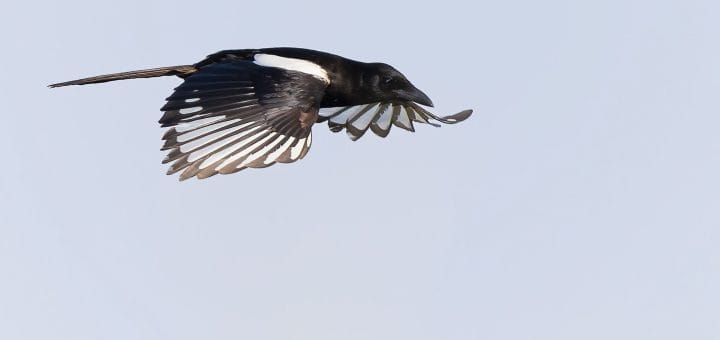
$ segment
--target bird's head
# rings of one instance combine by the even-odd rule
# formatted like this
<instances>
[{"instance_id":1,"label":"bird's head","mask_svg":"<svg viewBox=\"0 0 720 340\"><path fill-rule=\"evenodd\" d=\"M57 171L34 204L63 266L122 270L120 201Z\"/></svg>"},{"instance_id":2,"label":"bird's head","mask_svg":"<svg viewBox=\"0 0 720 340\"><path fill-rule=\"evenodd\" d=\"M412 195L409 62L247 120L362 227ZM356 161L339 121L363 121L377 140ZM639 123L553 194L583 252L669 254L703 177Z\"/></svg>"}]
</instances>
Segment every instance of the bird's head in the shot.
<instances>
[{"instance_id":1,"label":"bird's head","mask_svg":"<svg viewBox=\"0 0 720 340\"><path fill-rule=\"evenodd\" d=\"M379 63L368 64L372 71L368 73L369 79L365 79L370 83L375 94L385 100L392 101L411 101L423 105L433 107L431 99L424 93L418 89L401 73L390 65Z\"/></svg>"}]
</instances>

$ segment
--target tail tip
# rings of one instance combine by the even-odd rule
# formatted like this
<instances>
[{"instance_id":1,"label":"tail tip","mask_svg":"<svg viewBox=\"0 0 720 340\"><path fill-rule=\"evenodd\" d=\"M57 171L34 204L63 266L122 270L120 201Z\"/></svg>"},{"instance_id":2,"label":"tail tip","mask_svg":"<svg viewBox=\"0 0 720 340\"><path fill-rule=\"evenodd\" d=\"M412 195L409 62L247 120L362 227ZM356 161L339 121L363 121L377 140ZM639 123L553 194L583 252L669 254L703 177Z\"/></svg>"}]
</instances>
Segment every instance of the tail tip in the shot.
<instances>
[{"instance_id":1,"label":"tail tip","mask_svg":"<svg viewBox=\"0 0 720 340\"><path fill-rule=\"evenodd\" d=\"M65 82L61 83L56 83L48 85L46 86L49 88L54 88L61 87L65 86L72 85L72 82Z\"/></svg>"}]
</instances>

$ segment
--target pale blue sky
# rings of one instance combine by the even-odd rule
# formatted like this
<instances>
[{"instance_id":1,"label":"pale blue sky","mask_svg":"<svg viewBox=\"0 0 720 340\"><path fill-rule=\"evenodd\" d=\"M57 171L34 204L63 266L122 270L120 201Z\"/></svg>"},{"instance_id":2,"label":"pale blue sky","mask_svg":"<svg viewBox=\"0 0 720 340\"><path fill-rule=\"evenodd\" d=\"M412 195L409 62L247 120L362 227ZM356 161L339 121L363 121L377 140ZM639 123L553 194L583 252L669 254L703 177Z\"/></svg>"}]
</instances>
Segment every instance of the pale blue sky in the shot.
<instances>
[{"instance_id":1,"label":"pale blue sky","mask_svg":"<svg viewBox=\"0 0 720 340\"><path fill-rule=\"evenodd\" d=\"M715 1L547 1L437 2L430 5L387 2L165 1L27 1L8 4L0 15L2 98L0 202L0 339L107 340L237 340L626 339L720 339L720 189L720 5ZM384 61L396 67L435 101L437 113L450 114L469 107L476 112L467 122L437 129L421 125L413 135L395 128L386 140L369 135L356 142L316 125L311 153L297 163L185 183L163 173L158 107L180 81L176 78L151 79L49 90L44 85L79 77L150 67L192 63L220 49L298 45L366 61Z\"/></svg>"}]
</instances>

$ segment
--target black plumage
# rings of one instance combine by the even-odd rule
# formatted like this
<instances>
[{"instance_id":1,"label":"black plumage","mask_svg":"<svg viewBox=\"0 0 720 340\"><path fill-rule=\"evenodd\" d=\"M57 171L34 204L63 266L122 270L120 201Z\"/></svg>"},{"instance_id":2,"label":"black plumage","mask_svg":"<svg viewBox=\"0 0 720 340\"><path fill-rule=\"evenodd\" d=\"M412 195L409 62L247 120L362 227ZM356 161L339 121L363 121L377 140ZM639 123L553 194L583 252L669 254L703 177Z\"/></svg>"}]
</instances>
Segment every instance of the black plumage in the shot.
<instances>
[{"instance_id":1,"label":"black plumage","mask_svg":"<svg viewBox=\"0 0 720 340\"><path fill-rule=\"evenodd\" d=\"M335 132L346 130L351 139L358 140L368 129L382 137L387 136L392 125L414 132L413 121L439 126L431 121L453 124L468 118L473 111L467 110L445 118L434 115L419 105L432 106L432 101L391 66L380 63L363 63L324 52L294 48L258 49L228 50L212 54L194 65L182 65L98 76L49 85L53 87L90 84L125 79L174 75L183 78L183 83L178 86L162 108L161 126L169 128L163 137L165 142L162 149L169 152L163 163L171 163L168 174L180 172L181 181L191 177L204 178L220 173L232 173L250 167L267 167L277 162L288 163L304 157L312 142L311 126L317 122L328 121L329 128Z\"/></svg>"}]
</instances>

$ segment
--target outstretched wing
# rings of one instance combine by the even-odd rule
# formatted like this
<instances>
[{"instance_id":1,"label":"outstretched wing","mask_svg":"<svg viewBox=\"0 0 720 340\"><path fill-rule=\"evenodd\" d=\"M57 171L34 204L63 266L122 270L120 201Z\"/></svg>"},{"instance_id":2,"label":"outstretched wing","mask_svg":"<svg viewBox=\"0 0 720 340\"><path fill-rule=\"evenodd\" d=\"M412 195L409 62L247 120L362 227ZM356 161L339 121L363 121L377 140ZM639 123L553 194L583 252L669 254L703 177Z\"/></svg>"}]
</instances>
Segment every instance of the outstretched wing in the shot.
<instances>
[{"instance_id":1,"label":"outstretched wing","mask_svg":"<svg viewBox=\"0 0 720 340\"><path fill-rule=\"evenodd\" d=\"M414 102L387 102L383 103L374 103L362 105L324 109L320 111L319 122L327 120L330 131L339 132L345 129L352 140L356 140L363 136L368 129L372 130L375 134L381 137L386 137L393 125L409 131L414 132L413 122L424 123L439 127L434 121L447 124L454 124L465 120L472 114L472 110L466 110L454 115L442 117L433 114Z\"/></svg>"},{"instance_id":2,"label":"outstretched wing","mask_svg":"<svg viewBox=\"0 0 720 340\"><path fill-rule=\"evenodd\" d=\"M180 181L195 176L200 179L212 176L218 173L229 174L250 167L259 168L269 166L277 162L286 163L293 162L304 157L311 145L311 128L318 116L318 108L327 82L302 72L262 66L251 61L233 60L204 66L184 80L167 99L166 105L160 110L165 112L159 122L165 127L170 127L163 137L164 143L162 150L169 151L162 163L172 163L167 174L181 172Z\"/></svg>"}]
</instances>

